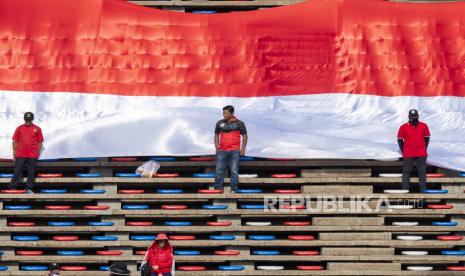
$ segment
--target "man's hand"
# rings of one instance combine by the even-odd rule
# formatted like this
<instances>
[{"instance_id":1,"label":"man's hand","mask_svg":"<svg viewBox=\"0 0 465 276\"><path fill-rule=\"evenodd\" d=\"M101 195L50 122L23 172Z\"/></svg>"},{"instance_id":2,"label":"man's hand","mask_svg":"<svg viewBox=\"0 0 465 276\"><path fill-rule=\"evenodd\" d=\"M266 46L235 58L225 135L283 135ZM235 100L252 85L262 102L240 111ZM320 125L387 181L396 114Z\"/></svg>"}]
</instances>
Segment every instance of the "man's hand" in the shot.
<instances>
[{"instance_id":1,"label":"man's hand","mask_svg":"<svg viewBox=\"0 0 465 276\"><path fill-rule=\"evenodd\" d=\"M152 267L153 270L158 270L159 268L159 266L155 265L153 266Z\"/></svg>"},{"instance_id":2,"label":"man's hand","mask_svg":"<svg viewBox=\"0 0 465 276\"><path fill-rule=\"evenodd\" d=\"M240 155L243 156L245 155L245 149L241 149L240 151Z\"/></svg>"},{"instance_id":3,"label":"man's hand","mask_svg":"<svg viewBox=\"0 0 465 276\"><path fill-rule=\"evenodd\" d=\"M158 273L158 276L163 276L163 274L162 273Z\"/></svg>"}]
</instances>

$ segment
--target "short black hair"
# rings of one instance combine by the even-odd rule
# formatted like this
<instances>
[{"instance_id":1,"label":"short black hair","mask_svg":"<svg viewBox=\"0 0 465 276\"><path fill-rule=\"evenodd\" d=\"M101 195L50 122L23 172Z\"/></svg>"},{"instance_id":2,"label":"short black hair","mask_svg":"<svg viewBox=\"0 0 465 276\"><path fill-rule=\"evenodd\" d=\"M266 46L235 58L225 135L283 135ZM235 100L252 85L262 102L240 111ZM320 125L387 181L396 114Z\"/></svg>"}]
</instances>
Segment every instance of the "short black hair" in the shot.
<instances>
[{"instance_id":1,"label":"short black hair","mask_svg":"<svg viewBox=\"0 0 465 276\"><path fill-rule=\"evenodd\" d=\"M232 105L228 105L224 107L223 106L223 110L227 110L231 113L234 113L234 107Z\"/></svg>"}]
</instances>

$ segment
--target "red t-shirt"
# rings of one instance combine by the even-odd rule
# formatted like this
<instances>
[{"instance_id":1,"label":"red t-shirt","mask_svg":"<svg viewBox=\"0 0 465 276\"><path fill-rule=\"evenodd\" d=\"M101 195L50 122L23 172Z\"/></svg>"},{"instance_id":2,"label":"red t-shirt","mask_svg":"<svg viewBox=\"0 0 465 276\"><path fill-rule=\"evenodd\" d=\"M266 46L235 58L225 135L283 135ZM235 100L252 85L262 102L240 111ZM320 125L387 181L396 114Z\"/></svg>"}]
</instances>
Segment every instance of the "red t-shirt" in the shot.
<instances>
[{"instance_id":1,"label":"red t-shirt","mask_svg":"<svg viewBox=\"0 0 465 276\"><path fill-rule=\"evenodd\" d=\"M402 125L399 129L397 137L404 140L403 153L403 157L427 157L427 151L425 142L424 138L430 136L430 132L427 125L422 122L418 122L418 124L416 127L410 123L406 123Z\"/></svg>"},{"instance_id":2,"label":"red t-shirt","mask_svg":"<svg viewBox=\"0 0 465 276\"><path fill-rule=\"evenodd\" d=\"M240 150L241 144L241 135L247 134L247 131L244 122L243 122L235 117L233 117L230 121L226 121L225 119L218 121L215 128L215 133L220 135L220 140L219 149L223 151L227 151Z\"/></svg>"},{"instance_id":3,"label":"red t-shirt","mask_svg":"<svg viewBox=\"0 0 465 276\"><path fill-rule=\"evenodd\" d=\"M42 143L44 140L42 133L41 128L33 124L28 125L24 124L17 127L13 136L13 139L17 144L16 152L15 157L20 158L39 158L39 143Z\"/></svg>"}]
</instances>

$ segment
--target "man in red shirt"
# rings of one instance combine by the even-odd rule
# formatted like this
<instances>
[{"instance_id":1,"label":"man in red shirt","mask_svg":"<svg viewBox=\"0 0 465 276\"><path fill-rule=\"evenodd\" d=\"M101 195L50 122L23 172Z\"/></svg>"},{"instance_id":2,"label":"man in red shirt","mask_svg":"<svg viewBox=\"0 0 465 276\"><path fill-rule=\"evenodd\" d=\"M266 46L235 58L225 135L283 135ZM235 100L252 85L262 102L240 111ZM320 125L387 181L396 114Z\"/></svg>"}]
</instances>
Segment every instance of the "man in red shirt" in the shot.
<instances>
[{"instance_id":1,"label":"man in red shirt","mask_svg":"<svg viewBox=\"0 0 465 276\"><path fill-rule=\"evenodd\" d=\"M248 139L247 132L244 122L237 119L234 115L234 107L230 105L223 107L223 119L216 123L214 139L216 151L216 176L214 185L215 189L222 190L222 186L224 181L224 173L227 165L229 167L231 183L230 183L232 192L236 192L238 186L239 176L238 178L240 156L245 154L246 147ZM241 135L242 137L242 145L241 142Z\"/></svg>"},{"instance_id":2,"label":"man in red shirt","mask_svg":"<svg viewBox=\"0 0 465 276\"><path fill-rule=\"evenodd\" d=\"M428 127L425 123L419 121L418 111L414 109L410 110L408 115L409 121L400 127L397 136L400 149L403 155L404 164L403 166L402 189L409 190L410 175L415 160L418 173L421 193L426 187L426 170L427 148L429 143L430 135Z\"/></svg>"},{"instance_id":3,"label":"man in red shirt","mask_svg":"<svg viewBox=\"0 0 465 276\"><path fill-rule=\"evenodd\" d=\"M44 140L40 126L33 125L34 115L32 112L25 112L24 117L25 123L17 128L13 136L13 154L15 163L14 174L9 186L10 189L16 189L21 179L24 168L27 165L27 183L26 188L28 193L33 193L32 191L34 184L35 171L36 163L42 148L42 144Z\"/></svg>"}]
</instances>

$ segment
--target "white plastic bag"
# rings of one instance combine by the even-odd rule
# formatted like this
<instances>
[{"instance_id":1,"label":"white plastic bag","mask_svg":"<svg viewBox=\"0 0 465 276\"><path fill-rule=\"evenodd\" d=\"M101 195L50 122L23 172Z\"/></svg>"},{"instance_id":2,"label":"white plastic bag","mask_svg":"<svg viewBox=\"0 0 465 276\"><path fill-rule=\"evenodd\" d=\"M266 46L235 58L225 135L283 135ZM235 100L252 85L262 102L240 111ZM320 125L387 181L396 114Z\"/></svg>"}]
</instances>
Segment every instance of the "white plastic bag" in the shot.
<instances>
[{"instance_id":1,"label":"white plastic bag","mask_svg":"<svg viewBox=\"0 0 465 276\"><path fill-rule=\"evenodd\" d=\"M143 164L136 169L136 173L140 174L142 178L143 177L147 177L149 178L153 177L153 175L157 173L158 169L160 168L160 164L158 162L151 160L149 161L148 161Z\"/></svg>"}]
</instances>

